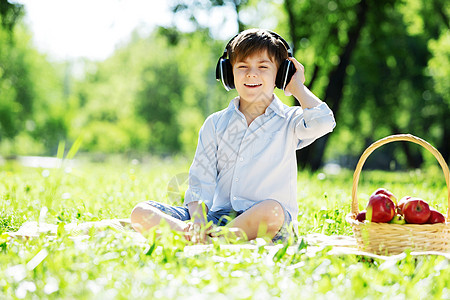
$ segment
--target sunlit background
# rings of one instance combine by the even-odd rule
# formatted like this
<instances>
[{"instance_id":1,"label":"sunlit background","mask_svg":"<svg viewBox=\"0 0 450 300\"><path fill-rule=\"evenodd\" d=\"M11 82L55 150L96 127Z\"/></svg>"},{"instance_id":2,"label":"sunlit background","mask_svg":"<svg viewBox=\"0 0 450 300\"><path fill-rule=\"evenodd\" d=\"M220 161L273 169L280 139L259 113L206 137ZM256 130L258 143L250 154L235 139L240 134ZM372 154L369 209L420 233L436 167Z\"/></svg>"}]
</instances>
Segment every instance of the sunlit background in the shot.
<instances>
[{"instance_id":1,"label":"sunlit background","mask_svg":"<svg viewBox=\"0 0 450 300\"><path fill-rule=\"evenodd\" d=\"M231 0L182 0L160 1L128 0L64 1L0 0L0 156L2 160L32 155L55 156L62 141L69 147L78 139L82 140L78 155L119 154L135 157L150 155L164 156L181 155L192 157L196 147L198 131L207 115L226 107L236 92L227 93L214 77L215 65L227 41L240 30L260 26L278 32L290 43L296 56L306 67L306 83L313 92L329 104L335 113L338 124L334 132L298 153L299 165L316 169L328 163L352 168L362 151L373 141L394 133L410 133L423 138L437 147L447 161L450 156L450 82L450 63L449 4L442 0L382 0L304 1L282 0L273 1ZM434 164L433 158L413 145L388 145L374 154L367 166L394 169ZM276 92L287 105L298 105L295 99Z\"/></svg>"},{"instance_id":2,"label":"sunlit background","mask_svg":"<svg viewBox=\"0 0 450 300\"><path fill-rule=\"evenodd\" d=\"M93 1L85 0L78 1L62 0L45 0L41 1L21 0L12 2L23 4L25 11L24 21L29 27L33 35L33 43L41 51L50 55L52 59L65 60L83 57L95 60L103 60L112 54L117 46L128 42L134 30L142 34L148 34L158 26L168 26L175 25L179 29L185 31L196 30L193 26L183 18L174 16L170 8L169 1L121 0L97 0ZM233 10L225 8L220 10L216 9L211 15L200 11L199 18L204 25L209 25L217 37L226 38L234 34L237 29L232 20L228 20L227 14L233 14Z\"/></svg>"},{"instance_id":3,"label":"sunlit background","mask_svg":"<svg viewBox=\"0 0 450 300\"><path fill-rule=\"evenodd\" d=\"M151 30L157 25L170 25L170 15L169 8L164 1L133 1L131 5L125 1L68 1L47 0L43 1L16 1L25 5L25 22L29 27L33 35L33 42L40 51L47 53L56 59L69 59L81 57L97 60L103 60L113 53L116 45L127 42L133 30Z\"/></svg>"}]
</instances>

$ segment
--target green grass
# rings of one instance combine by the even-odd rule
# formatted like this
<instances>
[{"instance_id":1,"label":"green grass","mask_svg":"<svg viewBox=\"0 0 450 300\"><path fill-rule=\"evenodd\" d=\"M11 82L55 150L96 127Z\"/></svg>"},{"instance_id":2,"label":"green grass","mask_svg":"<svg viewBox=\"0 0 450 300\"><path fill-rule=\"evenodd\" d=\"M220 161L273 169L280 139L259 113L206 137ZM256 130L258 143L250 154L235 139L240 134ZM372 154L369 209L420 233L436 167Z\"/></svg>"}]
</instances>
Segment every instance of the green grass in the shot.
<instances>
[{"instance_id":1,"label":"green grass","mask_svg":"<svg viewBox=\"0 0 450 300\"><path fill-rule=\"evenodd\" d=\"M178 234L167 233L157 240L150 238L147 243L140 242L131 235L111 229L76 238L61 230L52 238L46 235L27 241L9 240L4 232L18 229L23 222L40 220L54 224L91 221L113 218L127 218L136 203L149 199L168 202L167 185L173 177L187 172L190 161L181 159L150 159L140 163L129 163L119 160L102 163L85 163L73 168L47 169L25 168L11 163L0 168L0 298L53 299L168 299L176 298L205 299L298 299L302 298L313 299L377 299L381 298L402 299L450 299L450 261L440 256L407 256L402 260L393 262L353 255L338 256L328 254L328 247L312 255L307 255L303 244L293 253L283 251L271 252L262 246L236 251L221 246L217 240L209 251L194 256L183 252L184 243ZM318 173L300 172L298 185L299 229L301 235L312 233L351 235L351 228L345 221L345 215L350 212L352 180L353 171L345 170L338 175L323 176ZM413 194L427 200L442 212L447 210L445 183L442 173L437 167L425 171L397 172L363 171L358 189L361 210L365 205L368 197L377 187L387 187L399 197Z\"/></svg>"}]
</instances>

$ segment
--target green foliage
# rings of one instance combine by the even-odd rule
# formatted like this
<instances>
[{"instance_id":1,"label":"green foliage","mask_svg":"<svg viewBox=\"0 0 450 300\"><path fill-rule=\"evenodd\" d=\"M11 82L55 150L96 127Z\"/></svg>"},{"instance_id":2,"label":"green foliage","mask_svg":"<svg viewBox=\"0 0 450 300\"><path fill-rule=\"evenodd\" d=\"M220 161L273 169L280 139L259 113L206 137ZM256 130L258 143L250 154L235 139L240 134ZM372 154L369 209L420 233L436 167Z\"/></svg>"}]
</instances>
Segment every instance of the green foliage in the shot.
<instances>
[{"instance_id":1,"label":"green foliage","mask_svg":"<svg viewBox=\"0 0 450 300\"><path fill-rule=\"evenodd\" d=\"M435 90L441 97L442 104L444 107L447 106L447 111L450 106L450 97L447 96L450 95L450 84L448 78L450 78L450 33L447 31L446 33L442 34L438 40L431 40L429 43L429 47L433 55L432 57L428 62L429 73L433 80Z\"/></svg>"},{"instance_id":2,"label":"green foliage","mask_svg":"<svg viewBox=\"0 0 450 300\"><path fill-rule=\"evenodd\" d=\"M59 140L64 139L67 133L66 112L62 94L61 83L57 68L49 63L43 55L34 50L31 45L29 32L19 23L11 32L0 27L0 41L2 45L0 52L0 138L2 154L45 154L56 148Z\"/></svg>"},{"instance_id":3,"label":"green foliage","mask_svg":"<svg viewBox=\"0 0 450 300\"><path fill-rule=\"evenodd\" d=\"M226 8L235 10L237 28L268 27L282 34L293 46L297 58L305 65L307 84L313 92L326 101L334 110L338 125L333 133L304 150L299 157L300 164L313 169L328 159L351 166L362 151L373 141L393 133L411 133L425 139L437 147L447 160L450 156L450 123L446 121L450 111L449 85L448 6L444 0L400 0L290 1L179 1L170 3L176 19L171 26L158 28L144 35L137 30L107 60L96 62L83 60L61 63L51 62L32 47L28 30L19 17L21 6L3 1L0 11L3 21L0 31L0 148L2 155L31 154L54 154L60 141L72 141L82 135L84 139L82 151L98 153L150 153L155 154L194 153L198 130L206 117L213 112L225 108L236 92L227 93L215 79L215 66L226 42L216 38L219 29L205 24L202 15L209 15ZM395 145L381 149L379 168L420 167L423 162L430 163L426 155L415 147ZM192 30L186 31L175 26L183 18L192 25ZM296 102L277 91L284 103L291 105Z\"/></svg>"},{"instance_id":4,"label":"green foliage","mask_svg":"<svg viewBox=\"0 0 450 300\"><path fill-rule=\"evenodd\" d=\"M151 134L150 145L150 150L154 153L159 153L167 151L172 152L176 152L180 147L179 135L180 129L176 116L182 112L183 104L182 92L186 83L185 77L181 74L178 66L174 62L174 53L172 48L168 48L169 51L160 52L153 56L155 60L152 64L142 69L141 87L138 91L137 98L137 110L139 115L146 120L149 125Z\"/></svg>"},{"instance_id":5,"label":"green foliage","mask_svg":"<svg viewBox=\"0 0 450 300\"><path fill-rule=\"evenodd\" d=\"M84 150L111 153L131 151L149 151L153 154L177 153L195 150L198 130L203 122L204 118L215 110L222 109L230 98L223 93L213 78L215 60L203 58L216 56L206 45L210 44L213 49L217 48L215 41L210 39L203 31L185 34L177 33L173 38L168 29L162 29L145 38L136 34L130 42L117 50L115 54L104 62L91 63L92 71L88 73L85 79L76 83L74 93L77 113L73 120L73 130L70 136L83 135L85 141Z\"/></svg>"},{"instance_id":6,"label":"green foliage","mask_svg":"<svg viewBox=\"0 0 450 300\"><path fill-rule=\"evenodd\" d=\"M10 1L6 0L0 0L0 18L1 26L10 32L13 31L14 26L16 25L22 16L24 11L23 9L23 5L18 3L11 3Z\"/></svg>"},{"instance_id":7,"label":"green foliage","mask_svg":"<svg viewBox=\"0 0 450 300\"><path fill-rule=\"evenodd\" d=\"M299 3L289 0L284 0L284 7L286 18L279 26L280 30L288 32L296 50L296 55L305 66L308 86L331 106L335 113L338 125L328 141L334 146L327 146L326 157L340 161L345 164L359 155L369 143L388 135L396 133L411 133L424 138L436 146L448 160L450 150L447 141L450 132L445 120L449 113L448 104L449 93L442 93L439 89L449 58L441 47L433 46L441 42L448 31L448 6L442 0L432 1L413 0L403 1L390 0L382 1L328 1L303 1ZM383 169L392 161L397 165L419 167L423 160L422 154L415 149L408 146L397 146L380 150L389 158ZM322 145L312 144L312 150L303 152L301 156L312 160ZM438 58L441 63L438 72L433 61L437 62Z\"/></svg>"},{"instance_id":8,"label":"green foliage","mask_svg":"<svg viewBox=\"0 0 450 300\"><path fill-rule=\"evenodd\" d=\"M21 215L16 212L8 211L2 211L0 214L1 215L0 226L0 233L6 232L17 231L20 227L20 226L24 221L23 219L16 215Z\"/></svg>"},{"instance_id":9,"label":"green foliage","mask_svg":"<svg viewBox=\"0 0 450 300\"><path fill-rule=\"evenodd\" d=\"M1 136L12 138L19 133L18 132L22 130L21 126L32 111L32 90L29 88L31 84L29 73L29 69L24 59L27 50L22 48L13 41L10 41L10 33L0 27L0 40L2 47L0 50L0 85L2 96L2 100L0 106L0 122Z\"/></svg>"},{"instance_id":10,"label":"green foliage","mask_svg":"<svg viewBox=\"0 0 450 300\"><path fill-rule=\"evenodd\" d=\"M401 133L405 132L425 137L423 115L417 112L418 107L423 100L422 95L423 91L426 87L427 80L422 73L426 65L428 53L426 45L421 36L408 36L406 27L402 22L402 15L391 6L385 6L371 15L370 23L366 27L359 41L358 50L353 57L352 64L347 68L348 84L345 89L342 109L338 115L341 125L351 130L358 129L361 136L370 141L395 133ZM364 146L362 138L359 144L351 142L348 146L357 154ZM384 26L378 26L381 22Z\"/></svg>"}]
</instances>

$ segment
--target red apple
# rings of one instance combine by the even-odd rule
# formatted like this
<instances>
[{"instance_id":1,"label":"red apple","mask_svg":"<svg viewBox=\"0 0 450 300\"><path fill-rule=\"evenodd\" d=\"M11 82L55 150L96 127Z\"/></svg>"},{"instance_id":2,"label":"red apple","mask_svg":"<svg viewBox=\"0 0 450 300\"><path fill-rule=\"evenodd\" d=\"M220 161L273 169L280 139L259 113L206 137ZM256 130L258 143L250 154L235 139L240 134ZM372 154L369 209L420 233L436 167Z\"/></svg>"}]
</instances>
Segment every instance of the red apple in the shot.
<instances>
[{"instance_id":1,"label":"red apple","mask_svg":"<svg viewBox=\"0 0 450 300\"><path fill-rule=\"evenodd\" d=\"M426 223L430 216L431 212L428 204L425 200L418 198L411 197L404 205L402 210L405 217L406 223L417 224L421 224Z\"/></svg>"},{"instance_id":2,"label":"red apple","mask_svg":"<svg viewBox=\"0 0 450 300\"><path fill-rule=\"evenodd\" d=\"M411 196L404 196L404 197L399 200L401 201L399 201L397 206L398 210L397 212L402 215L403 215L403 209L404 205L408 200L412 198Z\"/></svg>"},{"instance_id":3,"label":"red apple","mask_svg":"<svg viewBox=\"0 0 450 300\"><path fill-rule=\"evenodd\" d=\"M443 214L432 208L430 208L430 216L428 219L426 223L430 224L441 223L445 223L445 218Z\"/></svg>"},{"instance_id":4,"label":"red apple","mask_svg":"<svg viewBox=\"0 0 450 300\"><path fill-rule=\"evenodd\" d=\"M394 203L395 204L397 203L397 199L395 195L391 192L388 190L384 188L379 188L371 195L382 194L383 194L389 197Z\"/></svg>"},{"instance_id":5,"label":"red apple","mask_svg":"<svg viewBox=\"0 0 450 300\"><path fill-rule=\"evenodd\" d=\"M382 222L386 223L392 220L395 215L395 205L393 201L389 197L384 194L373 194L370 198L366 209L367 211L366 215L367 219L373 222Z\"/></svg>"},{"instance_id":6,"label":"red apple","mask_svg":"<svg viewBox=\"0 0 450 300\"><path fill-rule=\"evenodd\" d=\"M364 222L366 219L366 210L362 210L361 213L360 211L356 217L356 220L360 222Z\"/></svg>"}]
</instances>

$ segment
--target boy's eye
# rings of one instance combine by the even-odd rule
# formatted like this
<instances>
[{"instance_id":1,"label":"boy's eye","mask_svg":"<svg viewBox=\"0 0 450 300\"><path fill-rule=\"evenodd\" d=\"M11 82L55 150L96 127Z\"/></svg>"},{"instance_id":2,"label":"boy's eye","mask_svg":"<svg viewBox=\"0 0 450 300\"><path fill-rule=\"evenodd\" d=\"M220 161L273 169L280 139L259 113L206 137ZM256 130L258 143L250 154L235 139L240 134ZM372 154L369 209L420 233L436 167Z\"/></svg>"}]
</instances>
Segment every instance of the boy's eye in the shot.
<instances>
[{"instance_id":1,"label":"boy's eye","mask_svg":"<svg viewBox=\"0 0 450 300\"><path fill-rule=\"evenodd\" d=\"M239 69L244 69L248 67L244 65L243 65L238 66Z\"/></svg>"}]
</instances>

